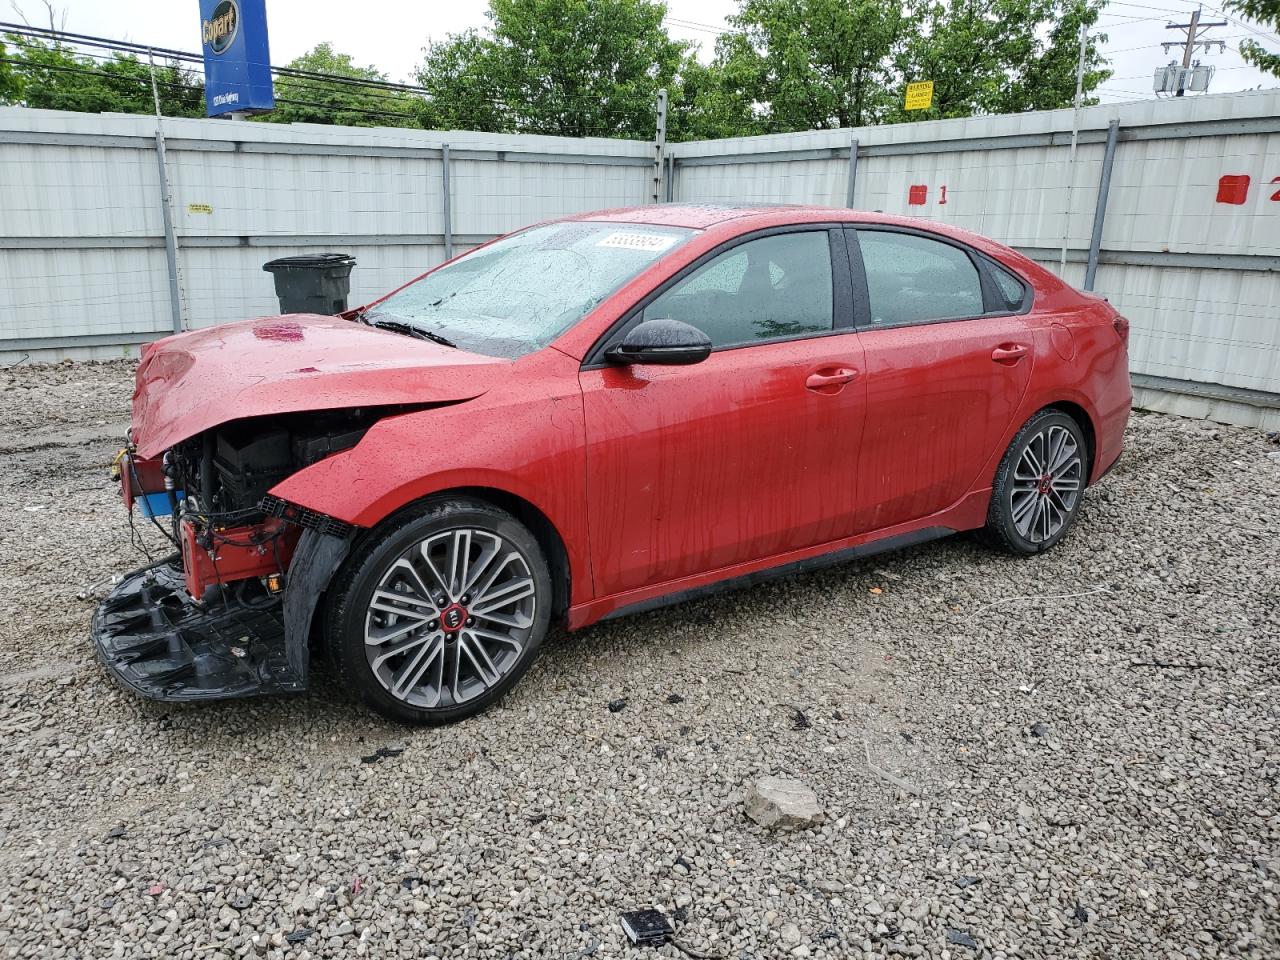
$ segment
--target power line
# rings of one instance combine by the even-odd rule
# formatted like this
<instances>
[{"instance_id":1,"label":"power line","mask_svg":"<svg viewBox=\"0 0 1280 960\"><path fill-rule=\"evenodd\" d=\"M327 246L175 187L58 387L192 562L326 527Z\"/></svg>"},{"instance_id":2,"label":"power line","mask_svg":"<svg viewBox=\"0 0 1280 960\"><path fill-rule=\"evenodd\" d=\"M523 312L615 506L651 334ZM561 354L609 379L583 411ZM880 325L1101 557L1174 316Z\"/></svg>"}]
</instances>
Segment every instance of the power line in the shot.
<instances>
[{"instance_id":1,"label":"power line","mask_svg":"<svg viewBox=\"0 0 1280 960\"><path fill-rule=\"evenodd\" d=\"M195 53L94 36L0 22L0 30L19 35L58 42L69 41L71 45L109 50L119 54L154 54L176 62L203 64L203 56ZM425 87L325 73L297 68L270 66L271 71L278 79L300 84L302 90L315 93L329 84L338 84L363 89L364 95L391 98L408 95L434 99L431 92ZM589 95L562 93L557 98L565 103L564 112L581 109L581 105L587 104L599 111L601 99ZM646 97L638 95L632 97L611 97L613 115L620 116L624 104L632 104L635 109L651 109L653 103ZM482 98L485 103L513 111L533 112L528 104L515 104L486 95ZM102 55L78 51L77 56L100 59L108 59ZM541 116L551 116L550 112L544 110Z\"/></svg>"},{"instance_id":2,"label":"power line","mask_svg":"<svg viewBox=\"0 0 1280 960\"><path fill-rule=\"evenodd\" d=\"M92 35L0 22L0 31L28 37L69 43L76 46L87 46L136 55L156 55L168 59L203 65L203 54L160 47L152 47L127 41L119 41ZM285 66L281 67L268 64L270 71L275 75L322 80L329 82L356 86L375 87L409 93L429 93L424 87L370 78L361 78Z\"/></svg>"}]
</instances>

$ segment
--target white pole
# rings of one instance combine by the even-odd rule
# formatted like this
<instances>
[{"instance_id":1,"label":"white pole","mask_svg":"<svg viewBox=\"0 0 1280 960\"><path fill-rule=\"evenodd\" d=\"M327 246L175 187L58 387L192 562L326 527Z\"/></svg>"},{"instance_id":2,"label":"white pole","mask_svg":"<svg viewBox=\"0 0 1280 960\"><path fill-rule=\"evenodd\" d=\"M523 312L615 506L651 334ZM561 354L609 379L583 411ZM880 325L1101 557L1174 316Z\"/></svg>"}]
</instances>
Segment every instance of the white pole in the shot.
<instances>
[{"instance_id":1,"label":"white pole","mask_svg":"<svg viewBox=\"0 0 1280 960\"><path fill-rule=\"evenodd\" d=\"M162 114L160 100L155 73L155 68L153 50L148 47L148 55L150 70L150 77L156 118L160 118Z\"/></svg>"},{"instance_id":2,"label":"white pole","mask_svg":"<svg viewBox=\"0 0 1280 960\"><path fill-rule=\"evenodd\" d=\"M1080 28L1078 63L1074 101L1072 130L1068 168L1068 179L1066 195L1066 208L1064 214L1063 237L1060 259L1060 276L1065 274L1069 236L1072 196L1074 180L1074 166L1078 142L1079 122L1083 90L1083 77L1085 65L1087 41L1087 26L1083 21Z\"/></svg>"}]
</instances>

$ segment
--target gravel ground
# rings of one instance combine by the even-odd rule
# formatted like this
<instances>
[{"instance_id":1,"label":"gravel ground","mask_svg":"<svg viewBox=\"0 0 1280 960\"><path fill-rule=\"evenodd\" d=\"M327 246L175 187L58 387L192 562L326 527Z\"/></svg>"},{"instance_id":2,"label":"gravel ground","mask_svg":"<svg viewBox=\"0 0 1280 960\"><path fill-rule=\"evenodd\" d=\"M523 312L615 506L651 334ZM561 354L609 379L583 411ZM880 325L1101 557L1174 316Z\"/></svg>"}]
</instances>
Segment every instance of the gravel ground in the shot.
<instances>
[{"instance_id":1,"label":"gravel ground","mask_svg":"<svg viewBox=\"0 0 1280 960\"><path fill-rule=\"evenodd\" d=\"M963 538L550 638L542 659L500 707L453 728L416 731L389 725L347 702L324 669L307 696L177 708L143 702L115 687L92 660L87 635L91 604L76 594L139 561L105 467L126 424L130 368L125 364L10 369L0 382L0 956L640 957L623 942L617 913L649 904L668 911L690 950L716 957L1275 957L1280 954L1280 550L1280 457L1260 433L1153 415L1135 415L1122 465L1088 497L1082 521L1059 549L1032 561L998 557ZM770 834L742 816L743 783L775 772L807 780L829 811L821 828Z\"/></svg>"}]
</instances>

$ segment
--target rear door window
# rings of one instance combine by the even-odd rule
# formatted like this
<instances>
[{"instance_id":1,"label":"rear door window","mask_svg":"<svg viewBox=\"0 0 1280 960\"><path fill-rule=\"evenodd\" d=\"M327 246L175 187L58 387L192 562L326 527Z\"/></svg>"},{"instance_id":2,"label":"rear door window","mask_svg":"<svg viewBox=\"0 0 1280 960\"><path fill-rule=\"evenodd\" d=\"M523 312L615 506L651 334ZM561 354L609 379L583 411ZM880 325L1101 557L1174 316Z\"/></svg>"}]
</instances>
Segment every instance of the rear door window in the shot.
<instances>
[{"instance_id":1,"label":"rear door window","mask_svg":"<svg viewBox=\"0 0 1280 960\"><path fill-rule=\"evenodd\" d=\"M960 247L918 235L882 230L857 230L857 241L865 271L870 313L869 322L872 327L932 322L981 316L985 312L981 277L969 254Z\"/></svg>"}]
</instances>

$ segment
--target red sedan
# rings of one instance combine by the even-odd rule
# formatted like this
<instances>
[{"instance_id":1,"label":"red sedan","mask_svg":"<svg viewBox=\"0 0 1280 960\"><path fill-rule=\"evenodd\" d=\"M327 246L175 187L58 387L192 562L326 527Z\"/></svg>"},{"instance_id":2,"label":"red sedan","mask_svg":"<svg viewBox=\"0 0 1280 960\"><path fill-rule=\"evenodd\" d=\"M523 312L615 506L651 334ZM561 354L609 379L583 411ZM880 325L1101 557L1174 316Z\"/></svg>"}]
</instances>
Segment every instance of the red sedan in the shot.
<instances>
[{"instance_id":1,"label":"red sedan","mask_svg":"<svg viewBox=\"0 0 1280 960\"><path fill-rule=\"evenodd\" d=\"M194 700L304 689L311 649L326 649L350 692L381 713L409 722L450 722L491 705L527 671L552 620L571 628L713 591L971 529L1013 554L1038 554L1063 539L1081 508L1083 491L1119 458L1131 401L1127 364L1127 323L1104 299L1077 291L1013 250L962 230L921 221L826 208L653 206L584 215L530 227L471 251L371 304L338 317L291 314L170 336L143 349L128 445L116 464L127 504L173 540L175 555L128 574L98 609L92 630L101 660L130 689L163 700Z\"/></svg>"}]
</instances>

